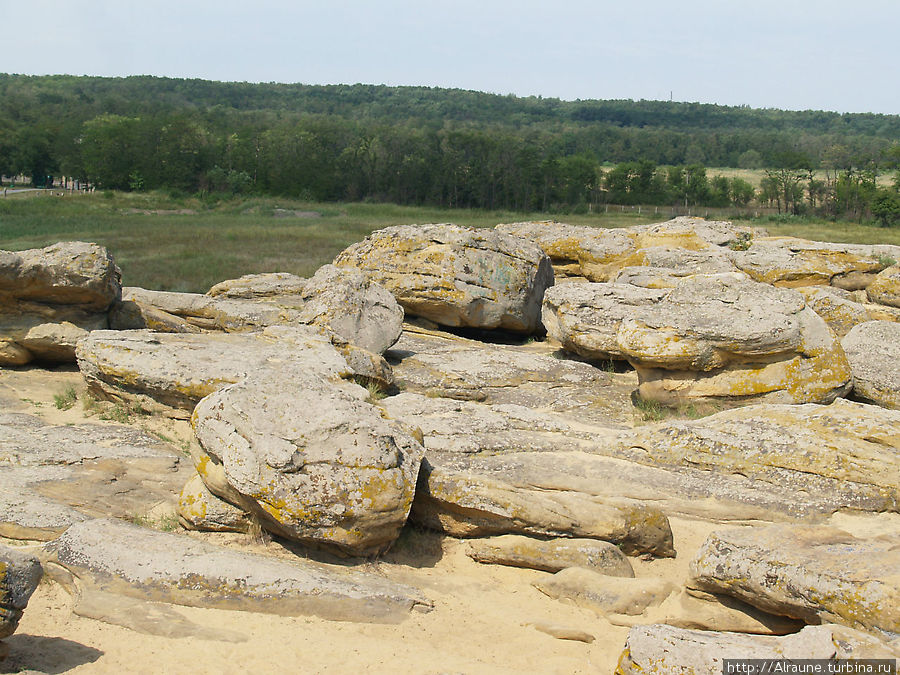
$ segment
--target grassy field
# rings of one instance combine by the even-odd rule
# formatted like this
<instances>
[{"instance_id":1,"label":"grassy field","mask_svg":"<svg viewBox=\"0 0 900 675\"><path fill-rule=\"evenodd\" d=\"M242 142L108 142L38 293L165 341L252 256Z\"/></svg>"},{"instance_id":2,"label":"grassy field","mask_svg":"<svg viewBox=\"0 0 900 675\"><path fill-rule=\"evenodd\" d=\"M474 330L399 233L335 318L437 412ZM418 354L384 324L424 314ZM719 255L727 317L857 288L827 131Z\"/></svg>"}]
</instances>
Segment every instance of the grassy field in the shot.
<instances>
[{"instance_id":1,"label":"grassy field","mask_svg":"<svg viewBox=\"0 0 900 675\"><path fill-rule=\"evenodd\" d=\"M396 224L447 222L476 227L490 227L502 222L555 219L566 223L606 227L617 227L662 221L670 217L648 209L622 212L614 208L608 213L573 215L526 214L500 211L450 210L377 204L317 204L272 198L261 198L208 202L195 198L173 199L162 193L101 193L56 198L35 192L0 199L0 249L15 250L45 246L60 240L94 241L108 247L123 271L123 284L155 289L203 292L219 281L250 273L282 271L308 276L353 242L359 241L373 230ZM886 229L864 225L775 218L746 221L747 225L767 227L771 233L831 241L900 244L900 228Z\"/></svg>"}]
</instances>

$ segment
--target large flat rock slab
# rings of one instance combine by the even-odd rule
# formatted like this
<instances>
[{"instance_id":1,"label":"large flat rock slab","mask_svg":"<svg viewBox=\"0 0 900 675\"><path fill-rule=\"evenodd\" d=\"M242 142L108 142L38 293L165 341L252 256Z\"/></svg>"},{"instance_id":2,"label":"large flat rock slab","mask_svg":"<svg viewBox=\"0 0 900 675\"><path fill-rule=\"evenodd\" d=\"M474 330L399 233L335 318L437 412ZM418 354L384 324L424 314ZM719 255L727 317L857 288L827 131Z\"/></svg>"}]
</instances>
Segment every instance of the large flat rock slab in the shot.
<instances>
[{"instance_id":1,"label":"large flat rock slab","mask_svg":"<svg viewBox=\"0 0 900 675\"><path fill-rule=\"evenodd\" d=\"M833 622L884 634L893 640L900 632L900 538L895 534L869 539L858 539L839 529L824 526L774 525L769 527L713 532L691 561L691 586L704 590L734 596L765 611L800 619L809 623Z\"/></svg>"},{"instance_id":2,"label":"large flat rock slab","mask_svg":"<svg viewBox=\"0 0 900 675\"><path fill-rule=\"evenodd\" d=\"M479 401L491 404L510 404L561 414L595 426L627 426L633 418L630 394L638 382L633 372L624 373L606 372L587 363L560 358L551 344L509 345L488 344L441 333L423 331L408 325L399 342L384 355L392 365L395 380L402 391L423 394L430 397Z\"/></svg>"},{"instance_id":3,"label":"large flat rock slab","mask_svg":"<svg viewBox=\"0 0 900 675\"><path fill-rule=\"evenodd\" d=\"M876 276L884 267L882 261L885 257L897 260L900 256L900 246L888 245L871 245L819 242L789 237L755 237L747 250L730 252L730 256L736 267L758 281L778 286L791 287L822 285L830 285L851 290L863 289L873 282Z\"/></svg>"},{"instance_id":4,"label":"large flat rock slab","mask_svg":"<svg viewBox=\"0 0 900 675\"><path fill-rule=\"evenodd\" d=\"M432 605L417 590L340 566L330 566L299 559L287 562L207 544L184 535L159 532L113 520L99 519L71 526L59 539L44 546L48 564L62 566L82 583L104 591L142 599L190 606L261 612L282 615L313 615L332 620L375 622L400 622L413 610L426 610Z\"/></svg>"},{"instance_id":5,"label":"large flat rock slab","mask_svg":"<svg viewBox=\"0 0 900 675\"><path fill-rule=\"evenodd\" d=\"M740 228L727 221L707 221L701 218L679 217L666 222L625 228L599 228L544 221L504 224L498 225L495 230L532 240L550 257L558 274L565 276L581 276L596 282L611 281L623 268L649 265L674 268L685 267L690 259L707 264L716 259L706 271L725 271L734 269L723 250L731 241L736 241L742 232L755 232L755 229Z\"/></svg>"},{"instance_id":6,"label":"large flat rock slab","mask_svg":"<svg viewBox=\"0 0 900 675\"><path fill-rule=\"evenodd\" d=\"M853 374L853 394L858 399L896 410L900 408L900 324L888 321L870 321L855 326L841 341Z\"/></svg>"},{"instance_id":7,"label":"large flat rock slab","mask_svg":"<svg viewBox=\"0 0 900 675\"><path fill-rule=\"evenodd\" d=\"M394 226L375 231L363 241L349 247L335 258L334 264L340 267L356 268L390 291L408 314L424 317L441 325L496 329L525 333L533 333L540 325L540 304L545 289L553 284L553 272L550 261L533 242L496 231L466 228L450 224Z\"/></svg>"},{"instance_id":8,"label":"large flat rock slab","mask_svg":"<svg viewBox=\"0 0 900 675\"><path fill-rule=\"evenodd\" d=\"M897 511L900 506L900 417L895 411L840 399L827 406L811 404L795 406L765 404L725 411L694 421L672 421L623 433L612 452L637 462L657 467L690 467L727 475L740 476L780 489L802 501L811 497L842 506L873 511Z\"/></svg>"},{"instance_id":9,"label":"large flat rock slab","mask_svg":"<svg viewBox=\"0 0 900 675\"><path fill-rule=\"evenodd\" d=\"M118 424L97 424L53 425L36 416L23 413L5 413L0 418L0 535L16 539L48 540L57 536L72 524L97 516L134 517L145 513L160 502L171 501L191 471L190 462L174 447L132 427Z\"/></svg>"},{"instance_id":10,"label":"large flat rock slab","mask_svg":"<svg viewBox=\"0 0 900 675\"><path fill-rule=\"evenodd\" d=\"M819 659L838 662L854 659L894 659L898 655L894 649L869 635L841 626L807 626L797 633L780 637L675 628L667 625L654 624L632 628L615 671L616 675L719 675L725 671L723 659ZM770 666L773 670L778 667L777 663ZM847 668L854 668L849 662Z\"/></svg>"},{"instance_id":11,"label":"large flat rock slab","mask_svg":"<svg viewBox=\"0 0 900 675\"><path fill-rule=\"evenodd\" d=\"M277 371L284 360L304 359L308 369L329 377L352 377L355 373L328 338L313 328L276 326L258 333L216 334L191 334L157 333L145 330L123 331L97 331L78 343L79 367L89 387L103 397L135 399L150 407L155 402L171 410L174 414L187 417L200 399L227 385L264 370Z\"/></svg>"}]
</instances>

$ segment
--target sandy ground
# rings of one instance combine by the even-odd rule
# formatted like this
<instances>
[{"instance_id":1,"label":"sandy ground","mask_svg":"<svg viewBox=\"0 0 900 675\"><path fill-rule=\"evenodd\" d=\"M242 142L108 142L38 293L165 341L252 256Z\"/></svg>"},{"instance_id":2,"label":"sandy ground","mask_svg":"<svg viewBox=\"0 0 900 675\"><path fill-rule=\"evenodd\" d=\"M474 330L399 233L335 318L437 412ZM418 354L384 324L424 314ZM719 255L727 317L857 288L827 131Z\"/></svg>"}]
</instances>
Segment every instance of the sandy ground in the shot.
<instances>
[{"instance_id":1,"label":"sandy ground","mask_svg":"<svg viewBox=\"0 0 900 675\"><path fill-rule=\"evenodd\" d=\"M399 625L332 622L313 617L285 617L234 611L175 607L180 614L201 626L246 637L244 642L154 636L72 614L73 600L61 586L45 578L33 596L16 633L6 640L11 654L0 665L0 673L38 670L48 673L496 673L612 673L629 629L613 625L592 611L546 597L530 584L548 575L544 572L476 563L466 556L467 542L407 528L392 551L382 559L361 564L367 571L418 587L435 603L433 612L412 614ZM59 371L0 371L0 398L14 407L38 414L55 423L81 422L86 414L80 403L63 412L53 406L53 395L70 385L81 387L80 375L72 369ZM659 576L683 584L690 558L716 524L671 519L678 558L658 560L631 559L637 576ZM217 543L281 557L294 555L276 542L255 542L245 535L190 533ZM898 527L898 519L837 517L834 522L858 534ZM186 423L144 418L135 422L179 441L190 433ZM555 638L534 628L535 623L554 624L590 634L596 639L591 643Z\"/></svg>"}]
</instances>

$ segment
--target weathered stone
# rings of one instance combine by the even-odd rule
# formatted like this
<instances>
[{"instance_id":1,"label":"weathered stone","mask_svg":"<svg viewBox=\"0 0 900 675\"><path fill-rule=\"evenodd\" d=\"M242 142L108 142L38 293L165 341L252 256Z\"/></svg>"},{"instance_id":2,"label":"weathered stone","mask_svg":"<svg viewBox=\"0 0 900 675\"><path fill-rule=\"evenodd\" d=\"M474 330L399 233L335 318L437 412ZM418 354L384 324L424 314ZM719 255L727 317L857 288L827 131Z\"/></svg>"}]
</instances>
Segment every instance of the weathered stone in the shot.
<instances>
[{"instance_id":1,"label":"weathered stone","mask_svg":"<svg viewBox=\"0 0 900 675\"><path fill-rule=\"evenodd\" d=\"M853 375L853 395L859 399L892 409L900 409L900 324L886 321L872 321L857 325L844 337L841 343L851 367Z\"/></svg>"},{"instance_id":2,"label":"weathered stone","mask_svg":"<svg viewBox=\"0 0 900 675\"><path fill-rule=\"evenodd\" d=\"M667 517L655 506L615 495L595 495L564 490L542 489L516 484L514 474L501 470L506 457L500 456L501 469L494 473L464 460L460 469L449 453L431 453L423 463L410 519L425 526L454 536L471 537L511 533L600 539L619 544L626 553L652 553L659 556L673 556L672 534Z\"/></svg>"},{"instance_id":3,"label":"weathered stone","mask_svg":"<svg viewBox=\"0 0 900 675\"><path fill-rule=\"evenodd\" d=\"M533 582L533 586L550 598L571 600L578 606L589 608L602 615L613 614L640 615L649 607L658 605L676 590L676 584L660 578L626 578L606 575L593 570L577 567L569 567L558 572L548 579Z\"/></svg>"},{"instance_id":4,"label":"weathered stone","mask_svg":"<svg viewBox=\"0 0 900 675\"><path fill-rule=\"evenodd\" d=\"M687 276L660 301L642 308L620 324L616 338L618 348L637 370L640 379L639 394L641 398L671 405L693 400L761 400L777 403L828 403L850 389L850 369L840 345L823 320L806 306L804 299L798 292L749 281L741 274Z\"/></svg>"},{"instance_id":5,"label":"weathered stone","mask_svg":"<svg viewBox=\"0 0 900 675\"><path fill-rule=\"evenodd\" d=\"M866 288L882 268L881 259L886 256L896 259L900 258L900 246L845 244L818 242L788 237L753 238L751 245L746 251L730 251L730 257L736 266L757 281L787 287L822 285L831 285L850 290Z\"/></svg>"},{"instance_id":6,"label":"weathered stone","mask_svg":"<svg viewBox=\"0 0 900 675\"><path fill-rule=\"evenodd\" d=\"M0 482L0 535L16 539L51 540L72 524L91 516L104 515L126 518L144 514L156 504L170 499L187 478L190 468L174 448L130 426L111 424L50 425L36 416L19 413L0 414Z\"/></svg>"},{"instance_id":7,"label":"weathered stone","mask_svg":"<svg viewBox=\"0 0 900 675\"><path fill-rule=\"evenodd\" d=\"M201 478L199 474L194 474L185 485L179 497L177 512L180 524L187 529L210 531L246 532L251 522L247 513L211 493Z\"/></svg>"},{"instance_id":8,"label":"weathered stone","mask_svg":"<svg viewBox=\"0 0 900 675\"><path fill-rule=\"evenodd\" d=\"M80 242L66 242L45 248L18 252L0 251L0 365L22 365L36 359L51 362L74 361L74 344L85 332L108 327L107 310L120 294L119 272L105 248Z\"/></svg>"},{"instance_id":9,"label":"weathered stone","mask_svg":"<svg viewBox=\"0 0 900 675\"><path fill-rule=\"evenodd\" d=\"M686 467L740 476L781 489L794 499L805 500L811 495L830 496L831 508L847 507L875 511L899 509L900 501L900 413L840 399L829 405L758 405L726 411L695 421L674 421L623 433L617 442L616 454L655 467Z\"/></svg>"},{"instance_id":10,"label":"weathered stone","mask_svg":"<svg viewBox=\"0 0 900 675\"><path fill-rule=\"evenodd\" d=\"M832 287L810 286L796 289L806 298L807 305L817 314L822 317L838 338L843 338L854 326L874 319L864 304L853 301L849 292L842 289Z\"/></svg>"},{"instance_id":11,"label":"weathered stone","mask_svg":"<svg viewBox=\"0 0 900 675\"><path fill-rule=\"evenodd\" d=\"M549 259L531 242L495 231L469 229L450 224L433 224L418 226L397 226L375 231L362 242L353 245L338 255L333 263L338 266L357 268L390 291L407 312L449 326L463 326L531 333L539 327L540 304L545 289L553 284L553 272Z\"/></svg>"},{"instance_id":12,"label":"weathered stone","mask_svg":"<svg viewBox=\"0 0 900 675\"><path fill-rule=\"evenodd\" d=\"M618 332L623 321L636 315L641 308L658 303L668 294L668 290L641 287L623 283L581 283L577 284L561 284L547 290L544 297L542 320L549 337L558 341L566 350L591 360L620 359L625 357L617 342Z\"/></svg>"},{"instance_id":13,"label":"weathered stone","mask_svg":"<svg viewBox=\"0 0 900 675\"><path fill-rule=\"evenodd\" d=\"M556 624L541 622L529 624L537 630L558 639L577 641L590 644L594 642L595 638L592 634L573 627Z\"/></svg>"},{"instance_id":14,"label":"weathered stone","mask_svg":"<svg viewBox=\"0 0 900 675\"><path fill-rule=\"evenodd\" d=\"M596 282L610 281L622 268L654 264L654 259L666 267L684 267L691 258L713 266L707 271L726 271L733 268L718 249L737 239L741 232L758 233L755 229L739 228L726 221L707 221L700 218L678 217L667 222L626 228L609 229L569 225L546 221L497 225L496 230L535 241L553 262L558 274L569 276L578 275ZM651 248L656 252L646 253Z\"/></svg>"},{"instance_id":15,"label":"weathered stone","mask_svg":"<svg viewBox=\"0 0 900 675\"><path fill-rule=\"evenodd\" d=\"M775 525L766 527L715 532L711 534L691 562L691 586L736 597L766 611L800 619L809 623L833 622L890 635L900 633L900 577L897 573L899 536L893 535L870 539L858 539L839 529L824 526Z\"/></svg>"},{"instance_id":16,"label":"weathered stone","mask_svg":"<svg viewBox=\"0 0 900 675\"><path fill-rule=\"evenodd\" d=\"M514 404L547 412L570 414L580 422L606 427L631 423L630 392L638 382L633 372L618 374L605 372L588 364L554 357L552 344L541 343L519 346L486 344L445 334L429 334L408 325L400 341L384 355L392 363L395 379L404 390L436 397L480 401L492 404Z\"/></svg>"},{"instance_id":17,"label":"weathered stone","mask_svg":"<svg viewBox=\"0 0 900 675\"><path fill-rule=\"evenodd\" d=\"M281 386L272 387L273 378L255 376L224 388L200 401L192 417L196 437L213 461L223 466L228 484L241 496L240 507L255 514L266 529L291 539L333 546L352 554L367 554L384 549L395 539L406 520L413 497L423 447L395 423L383 419L376 408L363 400L367 392L360 386L316 373L298 360L280 363ZM198 471L204 479L207 467L198 465ZM214 493L216 485L206 482Z\"/></svg>"},{"instance_id":18,"label":"weathered stone","mask_svg":"<svg viewBox=\"0 0 900 675\"><path fill-rule=\"evenodd\" d=\"M887 645L872 637L842 626L807 626L797 633L780 637L762 636L682 629L664 625L648 625L632 627L614 675L721 675L724 671L723 659L803 659L842 660L866 658L896 658L896 652Z\"/></svg>"},{"instance_id":19,"label":"weathered stone","mask_svg":"<svg viewBox=\"0 0 900 675\"><path fill-rule=\"evenodd\" d=\"M5 546L0 546L0 638L9 637L15 630L29 599L42 578L43 570L39 562L35 557Z\"/></svg>"},{"instance_id":20,"label":"weathered stone","mask_svg":"<svg viewBox=\"0 0 900 675\"><path fill-rule=\"evenodd\" d=\"M236 299L247 299L294 295L302 293L306 282L304 278L288 273L266 273L245 275L237 279L223 281L210 288L206 295L213 297L220 297Z\"/></svg>"},{"instance_id":21,"label":"weathered stone","mask_svg":"<svg viewBox=\"0 0 900 675\"><path fill-rule=\"evenodd\" d=\"M86 311L104 312L120 295L120 273L106 249L95 244L80 242L62 242L40 249L32 249L18 252L0 251L0 297L30 301L48 305L77 305Z\"/></svg>"},{"instance_id":22,"label":"weathered stone","mask_svg":"<svg viewBox=\"0 0 900 675\"><path fill-rule=\"evenodd\" d=\"M301 296L303 304L296 321L301 323L326 327L350 343L374 353L381 354L397 341L402 331L403 310L389 292L357 270L326 265L321 268L306 282Z\"/></svg>"},{"instance_id":23,"label":"weathered stone","mask_svg":"<svg viewBox=\"0 0 900 675\"><path fill-rule=\"evenodd\" d=\"M262 612L284 615L310 614L333 620L399 622L413 609L428 609L431 604L414 589L345 568L296 559L290 563L210 545L183 535L159 532L111 520L95 520L71 526L59 539L45 545L45 555L51 563L63 567L79 579L79 583L137 598L190 606Z\"/></svg>"},{"instance_id":24,"label":"weathered stone","mask_svg":"<svg viewBox=\"0 0 900 675\"><path fill-rule=\"evenodd\" d=\"M879 304L900 308L900 266L896 264L881 271L866 289L866 292L870 301Z\"/></svg>"},{"instance_id":25,"label":"weathered stone","mask_svg":"<svg viewBox=\"0 0 900 675\"><path fill-rule=\"evenodd\" d=\"M475 540L469 544L468 556L481 563L496 564L528 568L551 572L557 572L566 568L580 567L615 577L634 577L634 572L627 558L619 548L608 542L590 539L557 538L546 540L514 535L506 535L482 540Z\"/></svg>"},{"instance_id":26,"label":"weathered stone","mask_svg":"<svg viewBox=\"0 0 900 675\"><path fill-rule=\"evenodd\" d=\"M147 331L97 331L79 342L77 352L79 367L90 389L101 397L135 399L150 409L154 403L165 405L172 414L187 417L198 401L221 387L263 370L278 371L284 361L303 361L305 368L315 372L349 378L355 374L328 339L313 328L276 326L254 334L207 334L197 335L154 333Z\"/></svg>"},{"instance_id":27,"label":"weathered stone","mask_svg":"<svg viewBox=\"0 0 900 675\"><path fill-rule=\"evenodd\" d=\"M191 326L199 330L211 330L231 332L239 332L259 329L271 325L288 324L296 321L296 311L284 308L268 301L223 298L194 293L185 293L149 290L135 287L125 287L122 294L123 304L134 303L125 307L131 318L134 314L134 306L141 313L141 320L127 319L117 316L117 325L123 328L150 328L157 331L192 332L187 326Z\"/></svg>"}]
</instances>

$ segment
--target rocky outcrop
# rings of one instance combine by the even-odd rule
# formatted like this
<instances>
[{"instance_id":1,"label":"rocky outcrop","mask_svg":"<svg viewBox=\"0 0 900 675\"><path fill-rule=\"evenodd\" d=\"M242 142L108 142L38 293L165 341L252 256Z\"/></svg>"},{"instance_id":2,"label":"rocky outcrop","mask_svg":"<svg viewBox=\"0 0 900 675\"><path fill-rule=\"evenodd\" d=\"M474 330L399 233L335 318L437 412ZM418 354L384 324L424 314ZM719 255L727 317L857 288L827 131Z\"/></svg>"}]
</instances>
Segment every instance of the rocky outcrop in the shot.
<instances>
[{"instance_id":1,"label":"rocky outcrop","mask_svg":"<svg viewBox=\"0 0 900 675\"><path fill-rule=\"evenodd\" d=\"M450 224L433 224L418 226L397 226L375 231L363 241L353 245L338 255L333 262L336 266L358 269L390 291L408 314L423 317L442 325L504 330L523 333L533 333L540 325L540 304L545 289L553 284L553 274L549 259L531 242L495 231L469 229Z\"/></svg>"},{"instance_id":2,"label":"rocky outcrop","mask_svg":"<svg viewBox=\"0 0 900 675\"><path fill-rule=\"evenodd\" d=\"M649 607L658 605L676 590L675 584L660 578L625 578L604 574L593 570L577 567L572 567L561 570L546 580L539 580L532 584L549 598L570 600L579 606L589 608L601 615L614 614L640 615Z\"/></svg>"},{"instance_id":3,"label":"rocky outcrop","mask_svg":"<svg viewBox=\"0 0 900 675\"><path fill-rule=\"evenodd\" d=\"M7 637L14 632L31 596L36 589L43 575L43 570L40 563L35 557L5 546L0 546L0 639Z\"/></svg>"},{"instance_id":4,"label":"rocky outcrop","mask_svg":"<svg viewBox=\"0 0 900 675\"><path fill-rule=\"evenodd\" d=\"M832 287L812 286L797 289L805 298L808 306L825 321L838 338L843 338L855 325L874 320L873 315L865 304L855 301L851 292L841 289Z\"/></svg>"},{"instance_id":5,"label":"rocky outcrop","mask_svg":"<svg viewBox=\"0 0 900 675\"><path fill-rule=\"evenodd\" d=\"M861 400L889 408L900 410L900 323L884 321L872 321L857 325L844 337L841 343L851 367L853 375L853 395Z\"/></svg>"},{"instance_id":6,"label":"rocky outcrop","mask_svg":"<svg viewBox=\"0 0 900 675\"><path fill-rule=\"evenodd\" d=\"M685 278L662 299L621 324L616 338L619 349L636 369L640 378L639 393L641 398L671 405L697 400L753 400L777 403L827 403L847 392L850 386L850 369L840 345L823 320L807 307L802 296L796 292L750 281L740 275L700 275Z\"/></svg>"},{"instance_id":7,"label":"rocky outcrop","mask_svg":"<svg viewBox=\"0 0 900 675\"><path fill-rule=\"evenodd\" d=\"M819 242L787 237L762 237L754 239L747 250L731 252L730 256L735 266L757 281L787 287L830 285L849 290L865 289L872 282L883 267L882 261L885 257L900 258L900 246L884 245L866 245Z\"/></svg>"},{"instance_id":8,"label":"rocky outcrop","mask_svg":"<svg viewBox=\"0 0 900 675\"><path fill-rule=\"evenodd\" d=\"M866 292L869 300L874 303L900 308L900 267L896 264L881 271L866 289Z\"/></svg>"},{"instance_id":9,"label":"rocky outcrop","mask_svg":"<svg viewBox=\"0 0 900 675\"><path fill-rule=\"evenodd\" d=\"M626 458L656 467L681 467L711 471L716 475L739 475L784 491L800 502L808 495L815 495L833 508L846 507L873 511L900 510L900 456L897 451L900 434L900 414L873 406L838 399L830 405L758 405L726 411L695 421L672 421L623 433L617 442L616 453Z\"/></svg>"},{"instance_id":10,"label":"rocky outcrop","mask_svg":"<svg viewBox=\"0 0 900 675\"><path fill-rule=\"evenodd\" d=\"M691 562L691 586L736 597L765 611L800 619L808 623L834 622L895 637L900 633L900 578L897 574L897 554L900 538L896 534L870 539L858 539L844 531L824 526L774 525L769 527L715 532L711 534Z\"/></svg>"},{"instance_id":11,"label":"rocky outcrop","mask_svg":"<svg viewBox=\"0 0 900 675\"><path fill-rule=\"evenodd\" d=\"M632 627L614 675L645 675L649 673L661 675L721 675L724 671L724 659L816 659L840 661L854 659L895 659L897 651L873 637L847 627L830 625L805 627L798 633L781 637L761 636L698 630L689 630L656 624Z\"/></svg>"},{"instance_id":12,"label":"rocky outcrop","mask_svg":"<svg viewBox=\"0 0 900 675\"><path fill-rule=\"evenodd\" d=\"M383 622L395 623L403 620L411 610L429 609L430 603L415 589L346 568L319 564L296 558L288 562L214 546L186 536L160 532L103 518L73 525L58 539L46 545L44 555L51 563L62 567L79 580L79 585L142 599L190 606L261 612L282 615L313 615L333 620Z\"/></svg>"},{"instance_id":13,"label":"rocky outcrop","mask_svg":"<svg viewBox=\"0 0 900 675\"><path fill-rule=\"evenodd\" d=\"M108 327L107 310L121 295L120 273L106 249L95 244L79 242L63 242L49 247L18 252L0 251L0 365L23 365L34 360L54 362L74 361L74 346L78 339L90 331Z\"/></svg>"},{"instance_id":14,"label":"rocky outcrop","mask_svg":"<svg viewBox=\"0 0 900 675\"><path fill-rule=\"evenodd\" d=\"M319 327L326 333L335 335L338 340L380 355L396 341L402 329L403 311L389 292L357 271L341 269L327 265L318 270L315 276L308 280L262 279L248 278L218 284L216 295L154 291L130 287L123 290L122 303L117 306L112 316L112 327L121 330L147 328L158 332L193 333L212 331L237 332L253 331L276 325L307 325ZM280 290L293 289L297 291L291 295L275 294Z\"/></svg>"},{"instance_id":15,"label":"rocky outcrop","mask_svg":"<svg viewBox=\"0 0 900 675\"><path fill-rule=\"evenodd\" d=\"M468 555L477 562L535 569L550 572L558 572L566 568L577 567L587 569L613 577L634 577L634 572L627 558L618 547L607 542L591 539L555 538L546 540L514 535L505 535L474 541L469 544Z\"/></svg>"},{"instance_id":16,"label":"rocky outcrop","mask_svg":"<svg viewBox=\"0 0 900 675\"><path fill-rule=\"evenodd\" d=\"M278 378L255 375L205 397L191 416L196 436L211 461L197 463L198 472L212 491L217 493L215 480L207 480L210 462L220 466L231 490L218 495L253 513L266 529L293 540L332 546L351 554L369 554L380 551L393 542L407 518L424 449L398 425L382 418L377 409L365 401L366 391L358 385L317 374L314 368L299 359L278 365Z\"/></svg>"}]
</instances>

